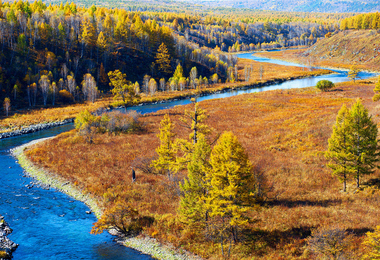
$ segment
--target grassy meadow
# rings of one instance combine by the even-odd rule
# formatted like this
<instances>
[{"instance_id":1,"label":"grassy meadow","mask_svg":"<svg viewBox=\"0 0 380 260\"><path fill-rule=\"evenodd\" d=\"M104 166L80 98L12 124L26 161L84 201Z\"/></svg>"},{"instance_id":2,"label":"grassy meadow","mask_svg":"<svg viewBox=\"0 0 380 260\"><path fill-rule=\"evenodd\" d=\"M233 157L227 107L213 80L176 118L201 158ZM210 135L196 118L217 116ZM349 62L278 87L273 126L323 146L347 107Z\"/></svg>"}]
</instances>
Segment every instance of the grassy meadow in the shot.
<instances>
[{"instance_id":1,"label":"grassy meadow","mask_svg":"<svg viewBox=\"0 0 380 260\"><path fill-rule=\"evenodd\" d=\"M346 254L349 259L359 259L364 252L364 248L361 244L366 232L372 229L379 224L380 204L378 186L368 185L379 183L379 172L362 179L362 191L354 191L355 185L353 180L349 180L347 193L341 193L341 183L329 173L324 155L337 113L343 104L351 105L359 97L363 98L363 103L369 110L375 121L379 121L378 104L372 101L374 82L370 80L340 83L335 90L321 93L314 88L269 91L201 102L200 106L208 111L209 117L206 123L214 129L212 139L224 131L232 131L243 145L255 167L255 172L262 174L266 189L266 199L259 208L252 209L249 214L253 221L243 233L243 240L231 248L231 259L319 259L308 247L307 239L315 230L337 228L346 229L350 234ZM208 240L196 227L186 227L178 220L177 209L179 202L178 181L184 178L185 173L180 173L170 182L166 176L158 175L150 172L149 163L155 156L155 149L160 144L158 139L159 123L167 112L176 125L175 130L178 137L187 138L189 133L187 129L180 127L180 118L186 109L191 109L192 104L146 115L140 118L145 130L137 133L115 135L97 134L92 144L87 143L82 136L78 136L76 130L62 134L27 151L27 156L35 163L57 173L84 191L97 198L101 206L106 207L107 197L118 196L130 202L141 214L154 217L155 223L144 230L143 234L156 238L162 242L169 242L179 248L186 249L207 259L221 259L221 249L219 243ZM130 166L138 167L136 183L132 183Z\"/></svg>"}]
</instances>

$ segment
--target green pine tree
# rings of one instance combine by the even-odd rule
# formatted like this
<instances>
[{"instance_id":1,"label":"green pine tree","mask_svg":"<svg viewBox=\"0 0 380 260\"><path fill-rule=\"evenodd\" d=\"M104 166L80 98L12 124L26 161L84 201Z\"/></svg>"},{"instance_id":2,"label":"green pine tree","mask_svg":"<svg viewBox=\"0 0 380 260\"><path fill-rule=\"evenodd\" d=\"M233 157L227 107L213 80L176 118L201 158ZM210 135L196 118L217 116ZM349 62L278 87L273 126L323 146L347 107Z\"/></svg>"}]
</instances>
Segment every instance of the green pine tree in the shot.
<instances>
[{"instance_id":1,"label":"green pine tree","mask_svg":"<svg viewBox=\"0 0 380 260\"><path fill-rule=\"evenodd\" d=\"M327 165L329 167L333 170L332 174L338 177L343 184L343 191L346 192L346 183L348 176L351 172L348 163L352 158L350 151L350 144L351 146L350 138L350 134L349 123L347 117L349 112L346 106L347 105L343 105L338 114L336 121L336 123L333 128L333 132L331 137L329 138L328 143L329 143L328 150L326 153L326 158L331 160Z\"/></svg>"},{"instance_id":2,"label":"green pine tree","mask_svg":"<svg viewBox=\"0 0 380 260\"><path fill-rule=\"evenodd\" d=\"M350 142L351 147L350 148L353 159L351 162L352 164L352 170L355 172L354 175L357 185L358 189L360 185L360 176L369 174L373 174L376 164L379 160L378 148L378 143L377 136L378 132L376 124L372 121L372 117L368 115L368 111L362 104L359 98L356 103L352 106L349 112L348 118L350 126L351 135Z\"/></svg>"},{"instance_id":3,"label":"green pine tree","mask_svg":"<svg viewBox=\"0 0 380 260\"><path fill-rule=\"evenodd\" d=\"M197 224L198 227L207 220L207 213L204 204L204 198L207 193L207 190L205 186L205 177L210 167L208 160L211 152L211 149L204 136L200 134L198 141L194 146L194 149L189 157L189 161L187 166L188 174L187 178L184 180L183 184L180 184L180 188L183 194L180 201L179 211L182 221L189 224Z\"/></svg>"},{"instance_id":4,"label":"green pine tree","mask_svg":"<svg viewBox=\"0 0 380 260\"><path fill-rule=\"evenodd\" d=\"M171 121L169 115L166 114L164 118L161 122L160 132L158 136L160 140L160 146L156 150L158 155L158 159L152 161L152 166L156 168L157 170L166 172L169 178L170 178L172 171L173 173L173 168L176 161L176 149L174 141L175 135L173 131L174 125Z\"/></svg>"}]
</instances>

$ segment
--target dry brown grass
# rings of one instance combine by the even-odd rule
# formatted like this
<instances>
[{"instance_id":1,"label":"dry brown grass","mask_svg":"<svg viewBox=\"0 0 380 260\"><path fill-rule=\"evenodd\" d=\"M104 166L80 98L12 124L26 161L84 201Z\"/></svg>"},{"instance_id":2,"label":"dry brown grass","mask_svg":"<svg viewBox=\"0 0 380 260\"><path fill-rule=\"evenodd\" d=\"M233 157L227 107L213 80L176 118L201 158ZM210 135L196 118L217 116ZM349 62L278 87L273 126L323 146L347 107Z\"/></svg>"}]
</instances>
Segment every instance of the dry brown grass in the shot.
<instances>
[{"instance_id":1,"label":"dry brown grass","mask_svg":"<svg viewBox=\"0 0 380 260\"><path fill-rule=\"evenodd\" d=\"M311 60L312 66L341 68L348 69L355 64L359 69L374 71L379 71L380 57L380 49L377 43L380 39L379 34L374 30L354 30L341 32L329 38L322 39L308 49L293 50L289 50L278 52L264 52L258 53L255 55L291 61L308 65Z\"/></svg>"},{"instance_id":2,"label":"dry brown grass","mask_svg":"<svg viewBox=\"0 0 380 260\"><path fill-rule=\"evenodd\" d=\"M259 211L250 212L252 218L259 220L244 232L246 241L234 247L232 259L249 259L254 256L264 259L312 259L316 257L307 250L305 237L310 236L312 230L318 227L327 228L332 226L348 230L354 234L349 253L353 259L358 259L361 253L360 243L364 233L377 225L380 212L379 192L368 188L361 192L353 194L354 184L349 183L349 192L345 194L341 192L341 185L325 166L326 162L322 153L327 149L327 140L330 136L337 112L343 104L352 104L357 97L363 98L363 103L378 122L378 104L371 101L374 82L364 81L356 84L348 83L341 84L333 91L320 93L313 88L271 91L237 96L230 98L202 102L201 107L207 110L210 116L207 123L215 129L215 134L225 131L233 131L246 149L252 161L263 168L269 185L274 187L268 194L268 200ZM158 222L144 232L152 236L185 248L210 259L220 259L220 247L200 237L196 231L185 229L175 218L178 204L177 187L165 177L137 172L137 184L131 184L130 167L136 158L148 158L155 155L155 148L159 145L157 136L159 123L165 113L169 113L173 122L179 122L179 118L187 107L177 107L172 109L144 116L142 119L146 126L146 132L126 135L111 136L106 134L97 136L93 144L88 144L73 132L63 134L30 151L29 156L35 162L42 165L59 174L100 198L107 191L123 193L141 213L154 216ZM378 173L363 179L363 183L378 181L380 177ZM185 138L188 134L185 129L176 126L177 136Z\"/></svg>"},{"instance_id":3,"label":"dry brown grass","mask_svg":"<svg viewBox=\"0 0 380 260\"><path fill-rule=\"evenodd\" d=\"M209 93L225 89L241 88L247 86L280 80L286 80L295 78L299 78L330 73L326 70L304 71L303 69L296 67L288 67L285 70L283 66L266 63L261 63L250 60L243 59L239 59L238 65L239 71L239 81L234 83L227 83L211 85L207 87L201 87L200 92ZM35 124L59 121L75 117L82 111L86 109L92 112L99 108L108 107L115 101L110 97L106 97L94 103L76 104L63 107L49 108L45 109L45 108L30 110L15 111L15 113L11 110L11 116L7 118L0 118L0 132L17 130L23 127ZM153 96L142 94L141 103L187 97L199 93L192 89L181 91L156 92ZM250 82L244 82L244 67L245 65L253 66L253 73ZM260 65L263 65L265 73L262 80L259 80L259 71Z\"/></svg>"}]
</instances>

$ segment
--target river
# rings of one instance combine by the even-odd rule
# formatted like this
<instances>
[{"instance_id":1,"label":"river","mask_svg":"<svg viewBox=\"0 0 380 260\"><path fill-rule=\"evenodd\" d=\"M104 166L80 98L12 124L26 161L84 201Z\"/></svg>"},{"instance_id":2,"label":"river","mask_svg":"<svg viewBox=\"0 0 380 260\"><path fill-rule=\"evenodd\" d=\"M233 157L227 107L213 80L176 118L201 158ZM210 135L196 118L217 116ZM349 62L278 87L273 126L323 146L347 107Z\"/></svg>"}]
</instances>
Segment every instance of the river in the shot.
<instances>
[{"instance_id":1,"label":"river","mask_svg":"<svg viewBox=\"0 0 380 260\"><path fill-rule=\"evenodd\" d=\"M149 256L144 255L137 251L120 245L113 241L113 237L105 232L100 235L93 235L89 233L96 218L93 214L86 214L88 207L81 202L74 200L68 196L53 189L47 190L38 187L28 188L27 185L34 181L30 178L25 177L22 169L10 154L9 149L40 138L53 136L73 128L72 124L62 126L27 135L0 140L0 186L0 212L14 230L9 238L20 245L13 255L15 259L29 260L34 259L52 259L56 260L65 259L110 259L114 260L123 259L153 259ZM220 98L224 98L242 94L278 89L300 88L314 86L318 80L326 79L335 83L349 80L347 76L347 72L336 70L336 74L326 75L303 79L299 79L264 87L218 93L198 98L198 101ZM191 100L186 99L166 103L147 105L130 108L142 113L148 113L175 106L189 104ZM301 65L251 56L253 54L241 54L237 57L254 59L260 62L269 62L288 66ZM360 78L367 78L376 75L372 73L361 73Z\"/></svg>"}]
</instances>

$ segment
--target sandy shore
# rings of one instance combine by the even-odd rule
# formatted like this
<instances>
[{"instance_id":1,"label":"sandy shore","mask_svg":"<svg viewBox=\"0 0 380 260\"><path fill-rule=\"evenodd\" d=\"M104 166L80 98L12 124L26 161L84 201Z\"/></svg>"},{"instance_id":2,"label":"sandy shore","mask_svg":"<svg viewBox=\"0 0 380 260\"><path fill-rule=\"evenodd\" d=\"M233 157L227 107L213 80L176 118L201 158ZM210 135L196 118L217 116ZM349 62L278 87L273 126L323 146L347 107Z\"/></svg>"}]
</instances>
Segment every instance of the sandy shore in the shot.
<instances>
[{"instance_id":1,"label":"sandy shore","mask_svg":"<svg viewBox=\"0 0 380 260\"><path fill-rule=\"evenodd\" d=\"M31 177L37 180L42 186L56 189L68 195L73 198L86 204L96 216L98 218L102 215L102 210L98 205L96 199L88 195L83 194L80 189L56 174L48 171L35 165L30 161L28 159L24 153L25 150L38 143L46 140L50 138L44 138L42 139L38 139L18 147L12 149L12 154L17 158L20 165L26 172ZM139 236L137 237L120 238L118 242L128 247L149 255L157 259L190 260L199 260L202 259L184 250L177 249L170 245L164 245L160 243L155 239L149 237ZM115 234L111 230L110 234Z\"/></svg>"}]
</instances>

